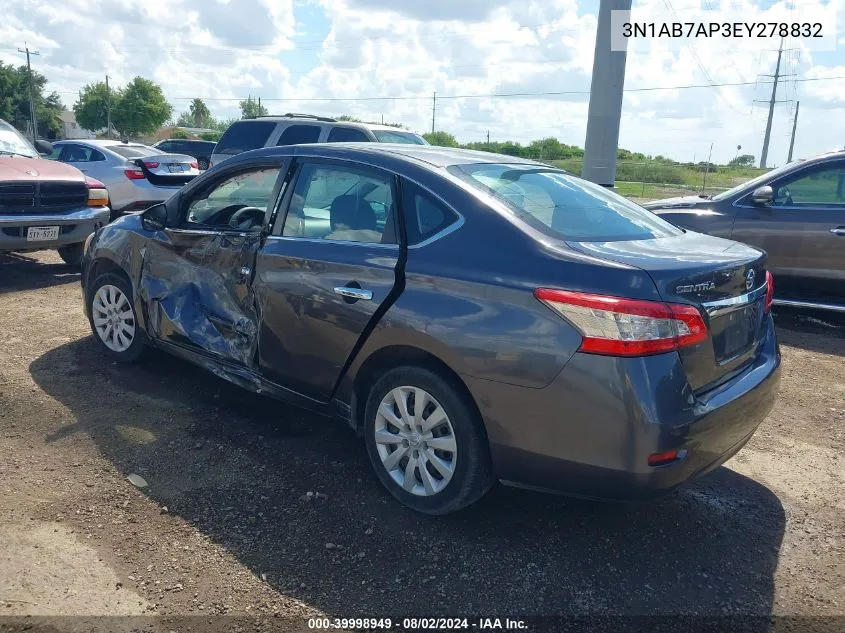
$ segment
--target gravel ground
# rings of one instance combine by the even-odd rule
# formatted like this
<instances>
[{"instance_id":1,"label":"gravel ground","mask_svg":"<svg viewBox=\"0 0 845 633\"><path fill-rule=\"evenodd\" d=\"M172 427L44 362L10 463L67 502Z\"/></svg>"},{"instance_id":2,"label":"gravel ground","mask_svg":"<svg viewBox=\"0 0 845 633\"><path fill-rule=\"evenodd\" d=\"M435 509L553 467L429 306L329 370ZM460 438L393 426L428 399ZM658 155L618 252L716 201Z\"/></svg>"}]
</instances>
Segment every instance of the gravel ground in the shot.
<instances>
[{"instance_id":1,"label":"gravel ground","mask_svg":"<svg viewBox=\"0 0 845 633\"><path fill-rule=\"evenodd\" d=\"M379 486L352 431L339 424L241 390L179 360L157 353L139 366L115 365L98 352L82 313L78 276L50 252L0 258L0 577L0 615L160 615L150 626L173 630L173 616L248 615L264 622L322 614L340 617L473 614L488 615L670 614L845 615L845 361L845 321L824 315L777 313L785 369L778 404L746 448L724 467L663 499L644 505L601 504L499 488L469 510L443 519L419 516L398 506ZM133 473L148 484L140 489L126 479Z\"/></svg>"}]
</instances>

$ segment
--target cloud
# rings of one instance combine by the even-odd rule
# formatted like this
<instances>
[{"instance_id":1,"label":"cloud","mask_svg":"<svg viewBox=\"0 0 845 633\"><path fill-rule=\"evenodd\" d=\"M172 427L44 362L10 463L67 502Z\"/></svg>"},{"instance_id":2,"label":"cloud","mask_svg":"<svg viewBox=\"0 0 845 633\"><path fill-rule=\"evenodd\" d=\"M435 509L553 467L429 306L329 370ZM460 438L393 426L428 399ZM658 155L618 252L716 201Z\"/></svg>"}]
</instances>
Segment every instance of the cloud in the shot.
<instances>
[{"instance_id":1,"label":"cloud","mask_svg":"<svg viewBox=\"0 0 845 633\"><path fill-rule=\"evenodd\" d=\"M350 9L372 10L393 12L409 18L428 21L447 21L452 20L468 22L482 22L498 7L510 4L506 1L496 0L433 0L413 1L391 0L347 0Z\"/></svg>"},{"instance_id":2,"label":"cloud","mask_svg":"<svg viewBox=\"0 0 845 633\"><path fill-rule=\"evenodd\" d=\"M567 0L301 0L209 0L17 0L6 7L0 25L0 60L20 64L23 60L15 49L25 41L42 52L33 62L69 106L85 83L102 80L107 72L115 85L122 85L138 74L159 81L178 114L192 97L205 97L215 116L236 116L238 99L260 95L272 112L299 111L330 115L347 113L373 120L399 121L420 132L431 129L432 93L437 90L436 125L468 141L487 138L528 141L550 135L583 146L586 127L587 94L534 97L449 99L453 96L521 92L589 92L595 39L597 1ZM620 145L633 150L690 159L707 154L712 141L716 160L732 159L737 144L758 155L767 108L753 101L769 99L771 88L760 75L773 72L777 55L771 42L698 40L683 44L650 39L629 48ZM802 100L796 154L803 157L828 148L830 138L845 137L845 121L834 112L843 106L842 79L795 83L784 77L777 99ZM804 49L783 54L782 72L791 76L828 78L845 76L845 52L823 53ZM770 157L785 157L791 123L791 103L776 106ZM634 5L643 15L670 16L662 0L643 0ZM772 2L741 0L735 4L750 16L763 15ZM675 0L670 4L681 14L698 6L697 0ZM638 88L699 85L708 87L640 92ZM710 88L709 84L751 82L749 86ZM97 16L96 38L89 29L91 15Z\"/></svg>"}]
</instances>

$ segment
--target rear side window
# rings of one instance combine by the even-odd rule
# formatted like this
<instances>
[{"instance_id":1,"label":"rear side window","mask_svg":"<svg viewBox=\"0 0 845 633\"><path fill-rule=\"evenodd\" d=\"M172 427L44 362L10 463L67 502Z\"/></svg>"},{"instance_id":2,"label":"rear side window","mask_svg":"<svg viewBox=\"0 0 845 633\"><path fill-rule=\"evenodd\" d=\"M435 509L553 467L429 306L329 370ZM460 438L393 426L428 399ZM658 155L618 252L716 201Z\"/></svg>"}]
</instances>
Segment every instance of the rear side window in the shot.
<instances>
[{"instance_id":1,"label":"rear side window","mask_svg":"<svg viewBox=\"0 0 845 633\"><path fill-rule=\"evenodd\" d=\"M293 145L307 143L314 143L318 141L320 135L321 127L310 125L291 125L283 131L277 143L278 146Z\"/></svg>"},{"instance_id":2,"label":"rear side window","mask_svg":"<svg viewBox=\"0 0 845 633\"><path fill-rule=\"evenodd\" d=\"M241 121L233 124L228 128L219 141L215 149L215 154L234 155L242 152L264 147L268 139L276 127L276 121Z\"/></svg>"},{"instance_id":3,"label":"rear side window","mask_svg":"<svg viewBox=\"0 0 845 633\"><path fill-rule=\"evenodd\" d=\"M680 230L650 212L601 186L549 167L520 164L470 164L449 166L450 172L473 187L502 201L526 224L554 238L574 241L595 242L650 239L681 234Z\"/></svg>"},{"instance_id":4,"label":"rear side window","mask_svg":"<svg viewBox=\"0 0 845 633\"><path fill-rule=\"evenodd\" d=\"M416 184L402 180L402 195L406 229L408 237L408 244L412 245L425 241L458 221L457 214L436 198Z\"/></svg>"},{"instance_id":5,"label":"rear side window","mask_svg":"<svg viewBox=\"0 0 845 633\"><path fill-rule=\"evenodd\" d=\"M331 130L328 138L328 142L369 142L370 140L365 133L357 129L345 127L336 127Z\"/></svg>"}]
</instances>

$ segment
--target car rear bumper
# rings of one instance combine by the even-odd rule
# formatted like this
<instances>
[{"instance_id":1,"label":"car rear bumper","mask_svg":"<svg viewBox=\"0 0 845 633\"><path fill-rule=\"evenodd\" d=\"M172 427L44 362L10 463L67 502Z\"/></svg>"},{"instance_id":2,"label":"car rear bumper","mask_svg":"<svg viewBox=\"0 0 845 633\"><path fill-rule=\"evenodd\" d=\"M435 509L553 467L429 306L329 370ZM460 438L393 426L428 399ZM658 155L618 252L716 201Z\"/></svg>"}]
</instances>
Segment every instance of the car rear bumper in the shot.
<instances>
[{"instance_id":1,"label":"car rear bumper","mask_svg":"<svg viewBox=\"0 0 845 633\"><path fill-rule=\"evenodd\" d=\"M181 189L183 185L167 186L154 185L147 180L132 180L126 179L108 186L109 194L115 214L119 215L123 213L138 212L156 204L164 202Z\"/></svg>"},{"instance_id":2,"label":"car rear bumper","mask_svg":"<svg viewBox=\"0 0 845 633\"><path fill-rule=\"evenodd\" d=\"M110 211L108 207L89 207L85 206L69 212L52 214L0 215L0 252L51 249L82 242L98 228L109 222ZM41 241L27 241L28 227L52 227L59 226L59 235L57 239Z\"/></svg>"},{"instance_id":3,"label":"car rear bumper","mask_svg":"<svg viewBox=\"0 0 845 633\"><path fill-rule=\"evenodd\" d=\"M521 388L464 377L480 408L486 425L496 474L505 483L581 496L613 500L630 500L653 496L718 467L742 448L774 405L780 376L780 357L773 321L768 317L766 335L760 355L736 377L707 394L693 395L676 352L643 358L617 358L576 353L552 384L542 389ZM686 452L683 458L666 466L649 467L648 455L672 450Z\"/></svg>"}]
</instances>

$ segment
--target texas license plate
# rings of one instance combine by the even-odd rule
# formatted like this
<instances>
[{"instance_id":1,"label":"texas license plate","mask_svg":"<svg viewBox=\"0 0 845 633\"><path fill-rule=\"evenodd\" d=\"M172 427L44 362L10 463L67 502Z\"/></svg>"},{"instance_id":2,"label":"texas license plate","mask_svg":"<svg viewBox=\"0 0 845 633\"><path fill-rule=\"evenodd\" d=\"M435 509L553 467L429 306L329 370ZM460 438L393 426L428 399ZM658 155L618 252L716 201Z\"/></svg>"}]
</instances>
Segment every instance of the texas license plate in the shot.
<instances>
[{"instance_id":1,"label":"texas license plate","mask_svg":"<svg viewBox=\"0 0 845 633\"><path fill-rule=\"evenodd\" d=\"M30 227L28 228L26 237L27 241L46 241L58 239L60 227L58 226L49 226L47 227Z\"/></svg>"},{"instance_id":2,"label":"texas license plate","mask_svg":"<svg viewBox=\"0 0 845 633\"><path fill-rule=\"evenodd\" d=\"M180 173L186 171L186 167L184 165L180 164L169 164L168 167L170 173Z\"/></svg>"}]
</instances>

